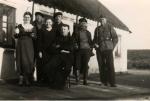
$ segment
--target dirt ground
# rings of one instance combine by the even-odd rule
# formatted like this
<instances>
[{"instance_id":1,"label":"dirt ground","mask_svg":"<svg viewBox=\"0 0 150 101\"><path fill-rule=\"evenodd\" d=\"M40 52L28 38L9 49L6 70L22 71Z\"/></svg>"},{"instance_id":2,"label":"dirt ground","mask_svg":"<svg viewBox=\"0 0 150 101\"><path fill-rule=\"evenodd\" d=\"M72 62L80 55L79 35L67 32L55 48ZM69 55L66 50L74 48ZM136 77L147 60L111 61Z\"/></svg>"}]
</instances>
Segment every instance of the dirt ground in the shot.
<instances>
[{"instance_id":1,"label":"dirt ground","mask_svg":"<svg viewBox=\"0 0 150 101\"><path fill-rule=\"evenodd\" d=\"M3 82L1 80L0 85L0 100L88 100L86 99L91 100L141 100L139 101L146 100L150 100L150 70L128 70L128 73L123 74L121 73L116 75L117 87L111 88L113 87L99 86L99 79L98 74L94 74L89 76L89 85L87 86L82 85L82 80L80 85L73 85L74 79L70 79L72 83L71 88L63 90L53 90L46 86L44 87L35 86L27 87L20 87L15 84Z\"/></svg>"}]
</instances>

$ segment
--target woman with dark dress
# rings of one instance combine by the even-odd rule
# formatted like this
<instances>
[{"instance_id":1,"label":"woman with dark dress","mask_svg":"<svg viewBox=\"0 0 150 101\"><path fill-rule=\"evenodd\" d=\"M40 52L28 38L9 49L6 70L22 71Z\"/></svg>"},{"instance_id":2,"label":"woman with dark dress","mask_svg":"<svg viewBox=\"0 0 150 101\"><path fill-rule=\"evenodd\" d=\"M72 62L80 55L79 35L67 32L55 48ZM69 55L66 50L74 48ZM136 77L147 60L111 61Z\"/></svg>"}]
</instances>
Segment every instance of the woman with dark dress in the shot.
<instances>
[{"instance_id":1,"label":"woman with dark dress","mask_svg":"<svg viewBox=\"0 0 150 101\"><path fill-rule=\"evenodd\" d=\"M30 79L33 73L34 69L34 53L33 42L33 38L37 37L36 36L35 33L36 33L34 28L31 23L31 18L32 16L30 12L25 12L23 18L24 18L23 21L24 23L17 26L16 30L16 34L13 36L19 40L17 40L16 53L16 60L17 70L20 76L19 77L19 84L20 86L24 85L29 86L31 82Z\"/></svg>"},{"instance_id":2,"label":"woman with dark dress","mask_svg":"<svg viewBox=\"0 0 150 101\"><path fill-rule=\"evenodd\" d=\"M41 39L42 43L41 41L42 45L42 49L39 53L39 57L41 58L42 62L42 67L40 73L41 77L40 77L42 81L40 82L43 83L47 82L47 80L45 77L45 73L44 75L43 69L45 65L46 63L47 65L48 60L49 62L54 55L55 53L55 47L54 49L53 45L55 41L56 35L53 29L52 28L53 23L52 18L51 20L50 18L46 20L46 25L44 29L43 28L43 32L41 36L43 37Z\"/></svg>"}]
</instances>

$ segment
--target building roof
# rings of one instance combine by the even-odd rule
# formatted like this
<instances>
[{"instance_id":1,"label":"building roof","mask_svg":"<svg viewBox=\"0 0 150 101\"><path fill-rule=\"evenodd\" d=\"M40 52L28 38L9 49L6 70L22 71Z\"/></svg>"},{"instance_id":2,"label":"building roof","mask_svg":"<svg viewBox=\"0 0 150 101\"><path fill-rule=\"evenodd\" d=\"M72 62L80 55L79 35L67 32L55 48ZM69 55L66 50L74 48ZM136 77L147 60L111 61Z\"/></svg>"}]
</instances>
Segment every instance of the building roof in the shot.
<instances>
[{"instance_id":1,"label":"building roof","mask_svg":"<svg viewBox=\"0 0 150 101\"><path fill-rule=\"evenodd\" d=\"M111 12L101 3L97 0L28 0L30 1L34 1L36 3L47 6L52 7L54 7L60 10L65 11L72 14L78 15L84 17L85 17L92 20L97 21L99 20L99 16L102 15L103 15L108 19L109 23L115 27L126 31L130 31L128 27L120 20Z\"/></svg>"}]
</instances>

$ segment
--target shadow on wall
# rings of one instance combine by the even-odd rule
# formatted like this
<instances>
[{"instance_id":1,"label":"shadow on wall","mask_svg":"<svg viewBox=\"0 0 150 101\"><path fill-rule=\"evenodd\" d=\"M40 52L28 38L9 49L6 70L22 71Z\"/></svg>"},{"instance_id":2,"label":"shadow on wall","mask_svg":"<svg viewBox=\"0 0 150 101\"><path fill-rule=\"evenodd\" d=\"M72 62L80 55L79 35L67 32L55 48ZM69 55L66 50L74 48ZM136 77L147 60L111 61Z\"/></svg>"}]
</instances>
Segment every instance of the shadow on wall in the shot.
<instances>
[{"instance_id":1,"label":"shadow on wall","mask_svg":"<svg viewBox=\"0 0 150 101\"><path fill-rule=\"evenodd\" d=\"M18 76L17 75L15 67L15 63L14 50L11 50L5 49L3 53L2 59L1 62L2 60L1 71L0 69L1 73L0 71L1 74L0 75L1 79L5 80L16 79L17 79Z\"/></svg>"}]
</instances>

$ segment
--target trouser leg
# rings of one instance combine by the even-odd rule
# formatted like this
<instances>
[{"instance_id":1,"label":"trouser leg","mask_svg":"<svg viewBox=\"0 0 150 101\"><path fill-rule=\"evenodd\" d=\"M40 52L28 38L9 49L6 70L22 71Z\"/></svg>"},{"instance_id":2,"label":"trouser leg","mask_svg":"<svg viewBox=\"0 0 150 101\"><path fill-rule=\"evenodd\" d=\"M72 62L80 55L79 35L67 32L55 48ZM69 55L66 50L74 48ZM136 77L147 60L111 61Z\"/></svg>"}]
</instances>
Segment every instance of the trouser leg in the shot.
<instances>
[{"instance_id":1,"label":"trouser leg","mask_svg":"<svg viewBox=\"0 0 150 101\"><path fill-rule=\"evenodd\" d=\"M111 50L109 53L108 51L108 60L107 58L108 62L107 64L108 66L108 82L112 85L116 84L115 83L115 76L114 63L113 54Z\"/></svg>"},{"instance_id":2,"label":"trouser leg","mask_svg":"<svg viewBox=\"0 0 150 101\"><path fill-rule=\"evenodd\" d=\"M86 85L87 83L88 72L89 66L88 65L90 58L90 54L88 52L86 55L85 53L82 57L82 64L83 68L82 66L83 70L83 84Z\"/></svg>"},{"instance_id":3,"label":"trouser leg","mask_svg":"<svg viewBox=\"0 0 150 101\"><path fill-rule=\"evenodd\" d=\"M101 67L102 69L102 58L101 54L99 50L96 51L97 60L98 64L99 72L100 81L102 82L101 75L102 77L101 73L102 75Z\"/></svg>"},{"instance_id":4,"label":"trouser leg","mask_svg":"<svg viewBox=\"0 0 150 101\"><path fill-rule=\"evenodd\" d=\"M37 75L37 82L41 82L43 77L42 70L42 61L39 59L37 59L36 63Z\"/></svg>"},{"instance_id":5,"label":"trouser leg","mask_svg":"<svg viewBox=\"0 0 150 101\"><path fill-rule=\"evenodd\" d=\"M75 62L75 66L76 70L75 73L76 83L79 83L80 78L80 74L81 64L81 56L79 52L78 54L76 54Z\"/></svg>"}]
</instances>

